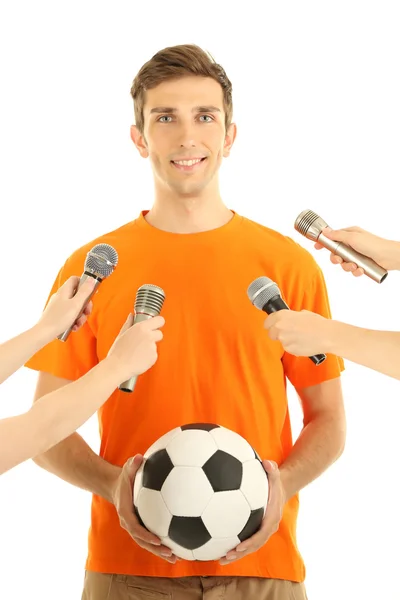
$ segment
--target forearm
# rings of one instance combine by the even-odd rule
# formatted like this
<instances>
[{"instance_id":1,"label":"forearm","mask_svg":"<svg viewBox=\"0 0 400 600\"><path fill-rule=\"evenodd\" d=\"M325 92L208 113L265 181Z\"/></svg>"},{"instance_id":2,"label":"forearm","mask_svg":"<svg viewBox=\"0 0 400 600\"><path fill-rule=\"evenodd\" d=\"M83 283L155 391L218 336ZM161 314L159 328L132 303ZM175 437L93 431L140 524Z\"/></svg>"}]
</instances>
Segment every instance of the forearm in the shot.
<instances>
[{"instance_id":1,"label":"forearm","mask_svg":"<svg viewBox=\"0 0 400 600\"><path fill-rule=\"evenodd\" d=\"M108 357L80 379L39 398L32 408L32 413L36 411L36 417L38 421L40 412L46 415L45 422L41 421L41 426L47 447L53 443L56 437L61 439L73 431L101 406L115 390L123 378L119 371L118 366L112 358ZM92 451L83 439L75 432L66 439L44 453L36 456L34 460L39 466L76 486L103 497L111 502L110 489L121 469L105 461ZM60 408L63 413L64 422L60 414ZM51 432L46 434L46 429Z\"/></svg>"},{"instance_id":2,"label":"forearm","mask_svg":"<svg viewBox=\"0 0 400 600\"><path fill-rule=\"evenodd\" d=\"M34 327L5 342L0 345L0 384L4 381L22 366L23 366L28 359L53 339L52 335L39 325L35 325Z\"/></svg>"},{"instance_id":3,"label":"forearm","mask_svg":"<svg viewBox=\"0 0 400 600\"><path fill-rule=\"evenodd\" d=\"M394 378L400 379L400 332L371 330L358 327L343 323L331 321L331 333L326 341L326 351Z\"/></svg>"},{"instance_id":4,"label":"forearm","mask_svg":"<svg viewBox=\"0 0 400 600\"><path fill-rule=\"evenodd\" d=\"M30 458L42 454L72 433L86 421L108 398L114 391L120 382L117 367L109 358L103 361L78 380L45 395L40 398L26 414L0 421L0 436L3 442L3 447L7 448L7 454L0 455L0 472L3 472Z\"/></svg>"},{"instance_id":5,"label":"forearm","mask_svg":"<svg viewBox=\"0 0 400 600\"><path fill-rule=\"evenodd\" d=\"M65 481L79 488L100 496L106 499L107 501L112 502L111 493L112 488L121 470L121 468L109 463L97 455L92 450L79 434L73 432L73 434L43 454L34 458L34 462L47 471L55 475Z\"/></svg>"},{"instance_id":6,"label":"forearm","mask_svg":"<svg viewBox=\"0 0 400 600\"><path fill-rule=\"evenodd\" d=\"M316 416L305 425L290 454L280 466L281 478L285 494L286 501L318 477L332 464L337 460L344 450L346 433L345 418L338 418L337 414L331 414L327 413Z\"/></svg>"},{"instance_id":7,"label":"forearm","mask_svg":"<svg viewBox=\"0 0 400 600\"><path fill-rule=\"evenodd\" d=\"M400 270L400 242L396 241L391 241L390 244L390 250L388 258L388 262L390 263L390 269L388 270Z\"/></svg>"}]
</instances>

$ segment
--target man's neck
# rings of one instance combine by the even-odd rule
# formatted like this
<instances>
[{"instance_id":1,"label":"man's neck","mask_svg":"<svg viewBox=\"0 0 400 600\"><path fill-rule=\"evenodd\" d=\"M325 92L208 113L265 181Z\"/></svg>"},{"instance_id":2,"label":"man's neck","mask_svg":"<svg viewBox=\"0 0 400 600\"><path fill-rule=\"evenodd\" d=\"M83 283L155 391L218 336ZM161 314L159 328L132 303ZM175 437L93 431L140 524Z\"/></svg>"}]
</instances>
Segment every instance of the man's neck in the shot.
<instances>
[{"instance_id":1,"label":"man's neck","mask_svg":"<svg viewBox=\"0 0 400 600\"><path fill-rule=\"evenodd\" d=\"M210 199L180 199L170 200L162 199L156 200L152 208L145 216L146 221L155 228L173 233L189 234L207 231L221 227L227 223L232 219L233 215L232 211L225 206L220 198Z\"/></svg>"}]
</instances>

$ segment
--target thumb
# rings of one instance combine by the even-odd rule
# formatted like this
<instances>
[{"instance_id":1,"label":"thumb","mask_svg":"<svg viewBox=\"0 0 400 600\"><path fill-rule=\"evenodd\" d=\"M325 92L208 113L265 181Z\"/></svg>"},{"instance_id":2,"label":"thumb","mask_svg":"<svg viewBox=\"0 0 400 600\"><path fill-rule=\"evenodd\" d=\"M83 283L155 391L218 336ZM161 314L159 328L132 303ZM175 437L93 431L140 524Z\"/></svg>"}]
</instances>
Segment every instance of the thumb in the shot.
<instances>
[{"instance_id":1,"label":"thumb","mask_svg":"<svg viewBox=\"0 0 400 600\"><path fill-rule=\"evenodd\" d=\"M278 467L276 462L268 460L263 460L262 463L265 470L267 474L269 479L275 479L279 476L279 472Z\"/></svg>"},{"instance_id":2,"label":"thumb","mask_svg":"<svg viewBox=\"0 0 400 600\"><path fill-rule=\"evenodd\" d=\"M126 474L131 482L135 477L137 472L141 465L143 461L143 456L139 454L138 454L133 457L127 460L124 466L124 471L125 469Z\"/></svg>"},{"instance_id":3,"label":"thumb","mask_svg":"<svg viewBox=\"0 0 400 600\"><path fill-rule=\"evenodd\" d=\"M118 335L121 335L127 331L133 324L134 319L134 315L131 313L130 312Z\"/></svg>"},{"instance_id":4,"label":"thumb","mask_svg":"<svg viewBox=\"0 0 400 600\"><path fill-rule=\"evenodd\" d=\"M92 277L88 277L80 286L75 295L76 302L81 305L90 295L94 289L96 284L96 280Z\"/></svg>"},{"instance_id":5,"label":"thumb","mask_svg":"<svg viewBox=\"0 0 400 600\"><path fill-rule=\"evenodd\" d=\"M345 242L348 240L349 236L349 232L344 230L323 229L323 234L328 238L335 241L341 242Z\"/></svg>"}]
</instances>

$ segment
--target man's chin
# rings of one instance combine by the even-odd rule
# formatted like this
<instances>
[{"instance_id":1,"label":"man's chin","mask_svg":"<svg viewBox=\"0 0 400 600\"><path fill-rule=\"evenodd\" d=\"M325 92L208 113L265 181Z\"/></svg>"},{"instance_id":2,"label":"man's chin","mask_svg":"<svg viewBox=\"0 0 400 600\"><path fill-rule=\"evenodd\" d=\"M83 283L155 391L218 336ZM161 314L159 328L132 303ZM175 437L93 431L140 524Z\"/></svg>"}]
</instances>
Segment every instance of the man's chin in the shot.
<instances>
[{"instance_id":1,"label":"man's chin","mask_svg":"<svg viewBox=\"0 0 400 600\"><path fill-rule=\"evenodd\" d=\"M183 184L176 185L176 181L170 185L170 189L183 198L187 197L193 198L199 196L203 194L206 187L205 181L203 184L199 183L196 185L190 184L188 183L187 185Z\"/></svg>"}]
</instances>

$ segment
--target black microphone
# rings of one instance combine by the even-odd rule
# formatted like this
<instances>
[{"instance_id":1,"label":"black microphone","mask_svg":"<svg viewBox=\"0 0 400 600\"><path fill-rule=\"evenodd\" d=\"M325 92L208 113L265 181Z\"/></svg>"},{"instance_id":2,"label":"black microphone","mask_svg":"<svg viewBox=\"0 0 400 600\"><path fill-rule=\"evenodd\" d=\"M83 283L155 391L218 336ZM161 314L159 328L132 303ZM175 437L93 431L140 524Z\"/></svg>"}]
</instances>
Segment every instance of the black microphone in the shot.
<instances>
[{"instance_id":1,"label":"black microphone","mask_svg":"<svg viewBox=\"0 0 400 600\"><path fill-rule=\"evenodd\" d=\"M280 289L277 284L267 277L263 276L253 281L248 288L247 294L252 304L269 315L270 314L282 310L290 310L289 307L282 298ZM326 354L320 354L309 357L313 362L317 366L323 362L326 358Z\"/></svg>"},{"instance_id":2,"label":"black microphone","mask_svg":"<svg viewBox=\"0 0 400 600\"><path fill-rule=\"evenodd\" d=\"M85 304L75 322L76 322L83 313L85 307L96 291L101 282L113 272L117 265L118 261L118 255L116 250L111 246L105 243L101 243L94 246L87 254L84 267L84 272L80 279L77 289L85 282L88 277L92 277L96 282L94 287ZM58 339L64 342L68 339L74 325L74 323L66 331L58 336Z\"/></svg>"}]
</instances>

